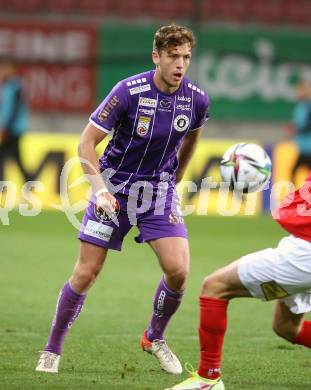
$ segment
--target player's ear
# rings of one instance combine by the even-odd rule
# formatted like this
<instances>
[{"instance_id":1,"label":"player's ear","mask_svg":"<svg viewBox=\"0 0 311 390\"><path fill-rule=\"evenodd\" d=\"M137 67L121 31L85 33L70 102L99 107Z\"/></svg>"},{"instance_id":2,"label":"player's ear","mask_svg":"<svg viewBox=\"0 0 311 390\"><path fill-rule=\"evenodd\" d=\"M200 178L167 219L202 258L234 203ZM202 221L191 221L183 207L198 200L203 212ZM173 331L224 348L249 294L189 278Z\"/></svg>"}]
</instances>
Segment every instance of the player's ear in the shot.
<instances>
[{"instance_id":1,"label":"player's ear","mask_svg":"<svg viewBox=\"0 0 311 390\"><path fill-rule=\"evenodd\" d=\"M154 50L152 52L152 59L154 64L157 65L159 64L160 60L160 56L158 52Z\"/></svg>"}]
</instances>

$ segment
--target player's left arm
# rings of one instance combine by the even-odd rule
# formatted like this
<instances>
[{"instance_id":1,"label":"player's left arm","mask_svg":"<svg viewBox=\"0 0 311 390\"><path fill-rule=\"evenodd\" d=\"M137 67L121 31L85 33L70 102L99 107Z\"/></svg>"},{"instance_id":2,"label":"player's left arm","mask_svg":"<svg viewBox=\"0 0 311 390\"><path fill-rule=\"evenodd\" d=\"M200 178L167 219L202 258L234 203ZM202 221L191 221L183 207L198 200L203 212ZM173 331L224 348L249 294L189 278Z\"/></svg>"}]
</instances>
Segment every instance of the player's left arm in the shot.
<instances>
[{"instance_id":1,"label":"player's left arm","mask_svg":"<svg viewBox=\"0 0 311 390\"><path fill-rule=\"evenodd\" d=\"M199 128L194 131L192 131L188 132L186 136L185 136L178 153L178 167L176 173L176 183L179 183L182 179L184 175L186 169L194 153L201 135L201 128Z\"/></svg>"},{"instance_id":2,"label":"player's left arm","mask_svg":"<svg viewBox=\"0 0 311 390\"><path fill-rule=\"evenodd\" d=\"M201 133L202 129L209 117L209 99L208 94L204 93L202 94L198 94L199 98L196 99L194 111L194 119L188 132L185 136L182 143L178 153L178 167L176 173L176 183L179 183L182 179L184 175L186 169L194 153L200 138Z\"/></svg>"}]
</instances>

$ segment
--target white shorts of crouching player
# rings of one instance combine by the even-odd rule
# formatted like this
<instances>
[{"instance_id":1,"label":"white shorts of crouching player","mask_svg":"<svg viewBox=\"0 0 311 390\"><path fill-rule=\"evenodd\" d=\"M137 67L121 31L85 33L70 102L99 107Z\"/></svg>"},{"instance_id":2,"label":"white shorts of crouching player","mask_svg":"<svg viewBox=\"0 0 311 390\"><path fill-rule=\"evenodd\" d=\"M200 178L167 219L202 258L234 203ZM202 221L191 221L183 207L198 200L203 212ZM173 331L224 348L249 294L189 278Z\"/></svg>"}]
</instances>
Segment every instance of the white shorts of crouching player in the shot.
<instances>
[{"instance_id":1,"label":"white shorts of crouching player","mask_svg":"<svg viewBox=\"0 0 311 390\"><path fill-rule=\"evenodd\" d=\"M282 239L276 248L270 248L247 255L241 258L238 262L238 272L241 282L250 292L255 297L260 298L265 301L280 299L287 305L292 313L297 314L305 313L311 311L311 243L291 235Z\"/></svg>"}]
</instances>

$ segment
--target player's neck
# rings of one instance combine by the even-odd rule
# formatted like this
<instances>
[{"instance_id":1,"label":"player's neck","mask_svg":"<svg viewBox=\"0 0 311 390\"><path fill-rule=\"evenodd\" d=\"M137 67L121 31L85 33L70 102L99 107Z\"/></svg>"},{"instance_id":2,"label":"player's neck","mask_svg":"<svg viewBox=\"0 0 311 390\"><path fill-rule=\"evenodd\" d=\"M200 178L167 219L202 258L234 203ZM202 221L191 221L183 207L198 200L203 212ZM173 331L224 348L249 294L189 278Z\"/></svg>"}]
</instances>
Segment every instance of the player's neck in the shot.
<instances>
[{"instance_id":1,"label":"player's neck","mask_svg":"<svg viewBox=\"0 0 311 390\"><path fill-rule=\"evenodd\" d=\"M157 71L154 73L153 80L155 85L159 91L164 93L167 94L172 94L178 90L180 86L180 84L177 86L171 86L166 83L158 72Z\"/></svg>"}]
</instances>

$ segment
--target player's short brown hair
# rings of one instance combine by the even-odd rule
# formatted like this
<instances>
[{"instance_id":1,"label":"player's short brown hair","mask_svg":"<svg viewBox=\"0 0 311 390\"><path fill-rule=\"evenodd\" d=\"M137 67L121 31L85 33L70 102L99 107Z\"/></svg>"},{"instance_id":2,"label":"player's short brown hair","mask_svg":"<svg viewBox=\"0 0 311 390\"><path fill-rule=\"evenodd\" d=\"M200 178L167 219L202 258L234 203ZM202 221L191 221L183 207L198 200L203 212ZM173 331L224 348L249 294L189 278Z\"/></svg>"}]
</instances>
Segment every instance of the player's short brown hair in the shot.
<instances>
[{"instance_id":1,"label":"player's short brown hair","mask_svg":"<svg viewBox=\"0 0 311 390\"><path fill-rule=\"evenodd\" d=\"M177 25L176 24L172 24L167 26L163 26L157 30L154 36L153 45L153 50L159 53L163 50L167 50L174 47L182 45L186 43L190 44L191 49L194 48L196 43L194 35L192 31L186 27Z\"/></svg>"}]
</instances>

